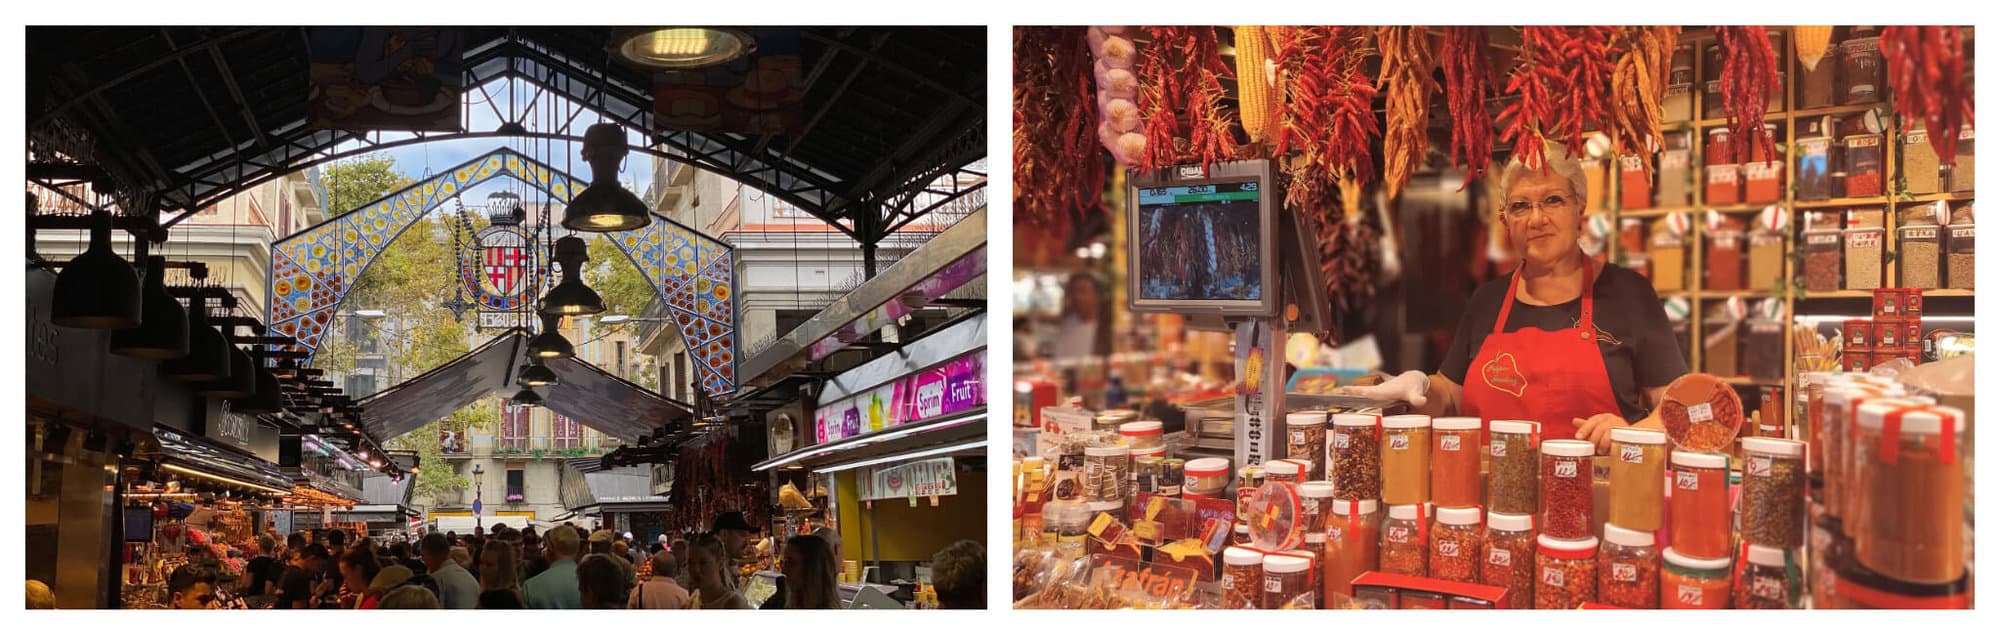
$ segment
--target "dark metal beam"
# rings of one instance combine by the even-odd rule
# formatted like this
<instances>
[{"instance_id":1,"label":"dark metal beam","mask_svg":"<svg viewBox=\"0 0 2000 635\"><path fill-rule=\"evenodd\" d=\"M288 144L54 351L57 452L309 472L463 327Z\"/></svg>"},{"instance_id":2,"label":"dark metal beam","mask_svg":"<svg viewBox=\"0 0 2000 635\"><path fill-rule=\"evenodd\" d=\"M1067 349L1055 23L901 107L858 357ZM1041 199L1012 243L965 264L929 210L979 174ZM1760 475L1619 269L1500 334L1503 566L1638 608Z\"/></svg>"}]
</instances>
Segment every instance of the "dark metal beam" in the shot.
<instances>
[{"instance_id":1,"label":"dark metal beam","mask_svg":"<svg viewBox=\"0 0 2000 635\"><path fill-rule=\"evenodd\" d=\"M931 78L928 73L921 73L882 57L871 51L863 51L856 47L843 41L827 37L808 30L801 33L803 37L817 41L831 47L865 56L875 63L904 75L915 82L939 91L956 100L975 104L979 101L962 94L958 90L944 85Z\"/></svg>"},{"instance_id":2,"label":"dark metal beam","mask_svg":"<svg viewBox=\"0 0 2000 635\"><path fill-rule=\"evenodd\" d=\"M209 54L223 80L227 92L235 102L239 111L259 148L269 147L269 142L257 121L253 112L219 47L210 47Z\"/></svg>"},{"instance_id":3,"label":"dark metal beam","mask_svg":"<svg viewBox=\"0 0 2000 635\"><path fill-rule=\"evenodd\" d=\"M165 64L182 60L188 55L220 45L267 27L250 27L239 29L181 48L169 47L173 50L168 54L157 58L107 81L95 83L90 88L31 120L28 127L32 130L74 107L96 97L104 91L112 88Z\"/></svg>"},{"instance_id":4,"label":"dark metal beam","mask_svg":"<svg viewBox=\"0 0 2000 635\"><path fill-rule=\"evenodd\" d=\"M833 60L839 56L840 49L831 49L818 60L805 79L800 94L807 94L830 67ZM752 157L762 157L770 142L776 135L776 133L767 133L761 137L748 155Z\"/></svg>"},{"instance_id":5,"label":"dark metal beam","mask_svg":"<svg viewBox=\"0 0 2000 635\"><path fill-rule=\"evenodd\" d=\"M868 50L864 52L855 66L841 83L806 123L799 133L792 138L780 155L781 159L789 159L793 152L812 131L827 113L831 111L871 62L878 58L872 54L886 44L889 34L883 33L875 36Z\"/></svg>"},{"instance_id":6,"label":"dark metal beam","mask_svg":"<svg viewBox=\"0 0 2000 635\"><path fill-rule=\"evenodd\" d=\"M191 71L191 67L184 57L177 60L177 64L188 81L189 85L220 134L232 149L240 147L223 123L219 113L208 99L200 83ZM162 36L168 43L170 47L174 46L173 38L163 27L160 31ZM236 155L241 156L238 151Z\"/></svg>"}]
</instances>

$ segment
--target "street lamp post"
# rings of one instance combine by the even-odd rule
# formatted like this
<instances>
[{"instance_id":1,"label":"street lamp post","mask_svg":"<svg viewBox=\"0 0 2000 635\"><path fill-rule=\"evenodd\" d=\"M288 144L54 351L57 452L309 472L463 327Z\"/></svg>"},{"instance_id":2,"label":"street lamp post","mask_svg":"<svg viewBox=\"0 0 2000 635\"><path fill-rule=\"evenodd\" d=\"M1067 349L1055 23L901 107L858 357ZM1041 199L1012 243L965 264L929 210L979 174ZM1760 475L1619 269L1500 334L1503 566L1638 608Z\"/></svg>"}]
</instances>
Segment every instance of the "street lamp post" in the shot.
<instances>
[{"instance_id":1,"label":"street lamp post","mask_svg":"<svg viewBox=\"0 0 2000 635\"><path fill-rule=\"evenodd\" d=\"M474 503L475 523L476 527L483 527L483 523L481 517L483 502L483 476L484 470L482 464L475 463L473 470L475 481L475 499Z\"/></svg>"}]
</instances>

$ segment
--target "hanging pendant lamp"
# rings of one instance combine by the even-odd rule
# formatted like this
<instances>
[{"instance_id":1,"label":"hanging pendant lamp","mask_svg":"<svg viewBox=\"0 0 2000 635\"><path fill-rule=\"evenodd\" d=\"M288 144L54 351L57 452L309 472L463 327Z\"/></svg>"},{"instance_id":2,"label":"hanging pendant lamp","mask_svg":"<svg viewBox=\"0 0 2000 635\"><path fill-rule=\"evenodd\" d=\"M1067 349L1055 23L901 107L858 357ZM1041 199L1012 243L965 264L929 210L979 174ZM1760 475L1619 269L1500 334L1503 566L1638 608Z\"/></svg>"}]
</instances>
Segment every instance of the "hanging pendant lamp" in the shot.
<instances>
[{"instance_id":1,"label":"hanging pendant lamp","mask_svg":"<svg viewBox=\"0 0 2000 635\"><path fill-rule=\"evenodd\" d=\"M143 306L140 281L132 266L116 254L111 245L112 216L102 208L92 212L88 248L63 266L55 283L50 320L58 326L104 330L132 328L141 324Z\"/></svg>"},{"instance_id":2,"label":"hanging pendant lamp","mask_svg":"<svg viewBox=\"0 0 2000 635\"><path fill-rule=\"evenodd\" d=\"M234 412L250 414L261 414L274 413L283 409L283 398L277 377L267 370L259 368L254 371L255 391L246 398L231 400L231 407Z\"/></svg>"},{"instance_id":3,"label":"hanging pendant lamp","mask_svg":"<svg viewBox=\"0 0 2000 635\"><path fill-rule=\"evenodd\" d=\"M211 382L228 379L232 373L230 353L233 349L219 331L208 323L205 296L199 293L190 299L187 317L189 347L187 356L164 361L159 368L161 376L185 382Z\"/></svg>"},{"instance_id":4,"label":"hanging pendant lamp","mask_svg":"<svg viewBox=\"0 0 2000 635\"><path fill-rule=\"evenodd\" d=\"M534 406L541 405L543 401L540 395L530 388L523 388L510 398L513 403L523 406Z\"/></svg>"},{"instance_id":5,"label":"hanging pendant lamp","mask_svg":"<svg viewBox=\"0 0 2000 635\"><path fill-rule=\"evenodd\" d=\"M582 239L574 236L567 236L556 241L554 245L554 260L562 266L563 278L540 302L538 312L545 315L569 316L598 314L606 310L599 294L584 284L580 277L581 266L588 258L586 245Z\"/></svg>"},{"instance_id":6,"label":"hanging pendant lamp","mask_svg":"<svg viewBox=\"0 0 2000 635\"><path fill-rule=\"evenodd\" d=\"M232 400L248 398L255 394L257 388L256 363L249 355L240 349L230 346L231 352L229 356L230 374L226 379L208 383L197 388L197 392L213 397Z\"/></svg>"},{"instance_id":7,"label":"hanging pendant lamp","mask_svg":"<svg viewBox=\"0 0 2000 635\"><path fill-rule=\"evenodd\" d=\"M115 354L142 359L163 360L184 357L191 351L187 312L178 301L164 289L165 258L156 256L146 258L146 269L142 291L143 319L137 327L115 331L112 335L109 351Z\"/></svg>"},{"instance_id":8,"label":"hanging pendant lamp","mask_svg":"<svg viewBox=\"0 0 2000 635\"><path fill-rule=\"evenodd\" d=\"M531 357L541 359L569 358L574 356L574 346L560 333L559 326L561 315L542 314L542 331L530 339L527 345L527 354Z\"/></svg>"},{"instance_id":9,"label":"hanging pendant lamp","mask_svg":"<svg viewBox=\"0 0 2000 635\"><path fill-rule=\"evenodd\" d=\"M562 226L576 231L595 232L623 231L644 227L651 222L650 211L644 202L617 181L618 168L629 153L624 129L616 124L600 123L589 127L584 136L581 157L591 165L592 182L565 205Z\"/></svg>"},{"instance_id":10,"label":"hanging pendant lamp","mask_svg":"<svg viewBox=\"0 0 2000 635\"><path fill-rule=\"evenodd\" d=\"M520 384L531 388L536 387L558 385L561 380L545 365L539 359L533 363L522 367L518 375Z\"/></svg>"}]
</instances>

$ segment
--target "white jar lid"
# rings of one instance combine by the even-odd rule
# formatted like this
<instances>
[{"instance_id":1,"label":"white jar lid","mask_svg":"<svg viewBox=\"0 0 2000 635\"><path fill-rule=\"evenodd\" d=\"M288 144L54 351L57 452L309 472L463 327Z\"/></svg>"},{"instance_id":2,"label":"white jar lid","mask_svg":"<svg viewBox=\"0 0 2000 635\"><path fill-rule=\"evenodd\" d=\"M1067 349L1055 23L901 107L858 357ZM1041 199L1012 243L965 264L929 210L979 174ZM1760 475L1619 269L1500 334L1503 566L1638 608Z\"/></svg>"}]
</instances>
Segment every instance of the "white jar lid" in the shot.
<instances>
[{"instance_id":1,"label":"white jar lid","mask_svg":"<svg viewBox=\"0 0 2000 635\"><path fill-rule=\"evenodd\" d=\"M1111 445L1107 446L1094 446L1085 448L1085 456L1102 457L1125 456L1130 454L1131 450L1130 446L1120 445Z\"/></svg>"},{"instance_id":2,"label":"white jar lid","mask_svg":"<svg viewBox=\"0 0 2000 635\"><path fill-rule=\"evenodd\" d=\"M1184 467L1185 476L1202 477L1225 476L1229 469L1229 459L1218 457L1206 457L1187 461Z\"/></svg>"},{"instance_id":3,"label":"white jar lid","mask_svg":"<svg viewBox=\"0 0 2000 635\"><path fill-rule=\"evenodd\" d=\"M1400 520L1415 520L1418 515L1418 506L1414 504L1408 504L1406 505L1390 505L1388 513L1389 518Z\"/></svg>"},{"instance_id":4,"label":"white jar lid","mask_svg":"<svg viewBox=\"0 0 2000 635\"><path fill-rule=\"evenodd\" d=\"M1779 547L1752 544L1748 546L1747 561L1752 564L1774 567L1784 567L1786 563L1786 550Z\"/></svg>"},{"instance_id":5,"label":"white jar lid","mask_svg":"<svg viewBox=\"0 0 2000 635\"><path fill-rule=\"evenodd\" d=\"M1540 447L1540 452L1545 455L1567 457L1586 457L1594 455L1596 447L1593 443L1587 441L1570 439L1558 439L1554 440L1544 440Z\"/></svg>"},{"instance_id":6,"label":"white jar lid","mask_svg":"<svg viewBox=\"0 0 2000 635\"><path fill-rule=\"evenodd\" d=\"M1376 513L1378 509L1378 501L1374 499L1366 499L1358 501L1353 501L1341 499L1334 499L1329 509L1334 515L1347 516L1351 509L1359 515L1367 515Z\"/></svg>"},{"instance_id":7,"label":"white jar lid","mask_svg":"<svg viewBox=\"0 0 2000 635\"><path fill-rule=\"evenodd\" d=\"M1687 451L1674 451L1671 455L1671 463L1676 466L1703 469L1714 469L1727 468L1730 459L1727 455L1703 453Z\"/></svg>"},{"instance_id":8,"label":"white jar lid","mask_svg":"<svg viewBox=\"0 0 2000 635\"><path fill-rule=\"evenodd\" d=\"M1726 570L1732 565L1732 559L1727 557L1710 559L1695 558L1684 555L1676 551L1671 546L1662 550L1662 557L1670 564L1684 568L1698 570Z\"/></svg>"},{"instance_id":9,"label":"white jar lid","mask_svg":"<svg viewBox=\"0 0 2000 635\"><path fill-rule=\"evenodd\" d=\"M1331 481L1309 481L1299 484L1298 489L1299 496L1307 498L1321 498L1330 499L1334 496L1335 488Z\"/></svg>"},{"instance_id":10,"label":"white jar lid","mask_svg":"<svg viewBox=\"0 0 2000 635\"><path fill-rule=\"evenodd\" d=\"M1265 557L1263 553L1250 549L1232 546L1224 549L1224 556L1225 564L1232 566L1252 566L1261 565Z\"/></svg>"},{"instance_id":11,"label":"white jar lid","mask_svg":"<svg viewBox=\"0 0 2000 635\"><path fill-rule=\"evenodd\" d=\"M1119 425L1120 434L1126 436L1137 436L1158 434L1162 433L1163 423L1159 421L1138 421Z\"/></svg>"},{"instance_id":12,"label":"white jar lid","mask_svg":"<svg viewBox=\"0 0 2000 635\"><path fill-rule=\"evenodd\" d=\"M1444 507L1436 509L1436 519L1443 524L1459 526L1472 525L1478 525L1481 520L1481 514L1479 509L1474 507Z\"/></svg>"},{"instance_id":13,"label":"white jar lid","mask_svg":"<svg viewBox=\"0 0 2000 635\"><path fill-rule=\"evenodd\" d=\"M1948 406L1927 405L1924 410L1905 413L1901 420L1901 434L1906 436L1913 435L1938 435L1942 429L1946 418L1952 419L1954 434L1962 435L1967 424L1966 417L1962 410ZM1874 400L1863 403L1857 412L1856 422L1862 429L1879 430L1883 428L1885 418L1891 413L1915 405L1910 400Z\"/></svg>"},{"instance_id":14,"label":"white jar lid","mask_svg":"<svg viewBox=\"0 0 2000 635\"><path fill-rule=\"evenodd\" d=\"M1416 414L1412 415L1399 415L1384 417L1382 423L1384 428L1399 429L1429 428L1431 424L1431 418L1427 415Z\"/></svg>"},{"instance_id":15,"label":"white jar lid","mask_svg":"<svg viewBox=\"0 0 2000 635\"><path fill-rule=\"evenodd\" d=\"M1805 443L1798 441L1766 437L1744 437L1742 441L1742 451L1777 456L1795 457L1803 456Z\"/></svg>"},{"instance_id":16,"label":"white jar lid","mask_svg":"<svg viewBox=\"0 0 2000 635\"><path fill-rule=\"evenodd\" d=\"M1604 540L1613 544L1628 547L1649 547L1655 544L1655 537L1653 532L1646 532L1629 529L1606 523L1604 527Z\"/></svg>"},{"instance_id":17,"label":"white jar lid","mask_svg":"<svg viewBox=\"0 0 2000 635\"><path fill-rule=\"evenodd\" d=\"M1661 445L1666 443L1667 437L1664 431L1646 428L1628 427L1615 428L1609 433L1610 441L1617 442L1650 445Z\"/></svg>"},{"instance_id":18,"label":"white jar lid","mask_svg":"<svg viewBox=\"0 0 2000 635\"><path fill-rule=\"evenodd\" d=\"M1249 530L1249 525L1244 522L1235 523L1234 529L1234 533L1243 534L1247 534Z\"/></svg>"},{"instance_id":19,"label":"white jar lid","mask_svg":"<svg viewBox=\"0 0 2000 635\"><path fill-rule=\"evenodd\" d=\"M1845 383L1843 384L1830 384L1824 390L1824 398L1830 407L1845 409L1852 399L1863 397L1890 397L1899 396L1903 391L1873 384L1857 383Z\"/></svg>"},{"instance_id":20,"label":"white jar lid","mask_svg":"<svg viewBox=\"0 0 2000 635\"><path fill-rule=\"evenodd\" d=\"M1331 420L1334 426L1357 427L1374 427L1382 419L1378 415L1366 414L1343 413L1332 415Z\"/></svg>"},{"instance_id":21,"label":"white jar lid","mask_svg":"<svg viewBox=\"0 0 2000 635\"><path fill-rule=\"evenodd\" d=\"M1298 573L1307 571L1311 565L1311 560L1298 556L1279 554L1270 554L1263 557L1262 564L1264 571L1270 573Z\"/></svg>"},{"instance_id":22,"label":"white jar lid","mask_svg":"<svg viewBox=\"0 0 2000 635\"><path fill-rule=\"evenodd\" d=\"M1568 540L1557 538L1547 534L1537 536L1537 543L1540 548L1553 551L1564 552L1580 552L1575 555L1587 555L1596 550L1600 541L1594 537L1587 537L1580 539Z\"/></svg>"},{"instance_id":23,"label":"white jar lid","mask_svg":"<svg viewBox=\"0 0 2000 635\"><path fill-rule=\"evenodd\" d=\"M1513 514L1494 512L1488 512L1487 517L1487 524L1489 529L1505 531L1525 531L1531 529L1533 525L1533 516L1528 514Z\"/></svg>"},{"instance_id":24,"label":"white jar lid","mask_svg":"<svg viewBox=\"0 0 2000 635\"><path fill-rule=\"evenodd\" d=\"M1816 384L1825 384L1831 376L1831 373L1823 371L1816 371L1804 373L1804 380L1807 385Z\"/></svg>"},{"instance_id":25,"label":"white jar lid","mask_svg":"<svg viewBox=\"0 0 2000 635\"><path fill-rule=\"evenodd\" d=\"M1310 470L1311 461L1302 459L1284 459L1269 461L1264 464L1264 471L1267 475L1278 476L1294 476Z\"/></svg>"},{"instance_id":26,"label":"white jar lid","mask_svg":"<svg viewBox=\"0 0 2000 635\"><path fill-rule=\"evenodd\" d=\"M1439 430L1479 430L1482 426L1482 421L1476 417L1440 417L1432 420L1432 427Z\"/></svg>"},{"instance_id":27,"label":"white jar lid","mask_svg":"<svg viewBox=\"0 0 2000 635\"><path fill-rule=\"evenodd\" d=\"M1319 425L1327 422L1328 416L1325 411L1309 410L1288 413L1285 418L1287 424L1300 426L1311 425Z\"/></svg>"},{"instance_id":28,"label":"white jar lid","mask_svg":"<svg viewBox=\"0 0 2000 635\"><path fill-rule=\"evenodd\" d=\"M1540 424L1538 422L1521 420L1493 420L1490 425L1491 431L1496 433L1517 434L1531 434L1537 432Z\"/></svg>"}]
</instances>

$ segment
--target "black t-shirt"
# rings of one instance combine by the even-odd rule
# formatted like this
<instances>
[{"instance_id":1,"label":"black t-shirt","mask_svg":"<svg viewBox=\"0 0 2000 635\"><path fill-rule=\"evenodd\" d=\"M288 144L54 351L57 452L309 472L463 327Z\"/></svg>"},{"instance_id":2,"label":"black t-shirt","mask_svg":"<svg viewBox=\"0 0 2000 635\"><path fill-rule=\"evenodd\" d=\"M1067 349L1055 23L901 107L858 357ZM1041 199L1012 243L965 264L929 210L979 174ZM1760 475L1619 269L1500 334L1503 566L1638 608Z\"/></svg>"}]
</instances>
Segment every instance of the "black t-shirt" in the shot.
<instances>
[{"instance_id":1,"label":"black t-shirt","mask_svg":"<svg viewBox=\"0 0 2000 635\"><path fill-rule=\"evenodd\" d=\"M295 602L306 602L307 609L311 607L314 578L299 567L293 566L285 569L279 584L279 596L275 604L276 608L285 609L295 608Z\"/></svg>"},{"instance_id":2,"label":"black t-shirt","mask_svg":"<svg viewBox=\"0 0 2000 635\"><path fill-rule=\"evenodd\" d=\"M265 594L266 583L277 579L280 573L278 561L269 556L258 556L249 560L245 567L245 571L249 576L249 582L246 587L239 589L240 594L252 596Z\"/></svg>"},{"instance_id":3,"label":"black t-shirt","mask_svg":"<svg viewBox=\"0 0 2000 635\"><path fill-rule=\"evenodd\" d=\"M1610 383L1624 419L1635 422L1648 414L1642 391L1646 387L1663 387L1688 371L1661 303L1648 280L1630 270L1612 264L1601 271L1594 284L1594 323L1599 333L1598 342ZM1488 281L1473 292L1439 373L1463 387L1470 365L1493 328L1510 286L1511 276ZM1581 313L1581 297L1557 306L1534 306L1516 300L1505 329L1508 333L1532 326L1551 331L1577 327Z\"/></svg>"}]
</instances>

